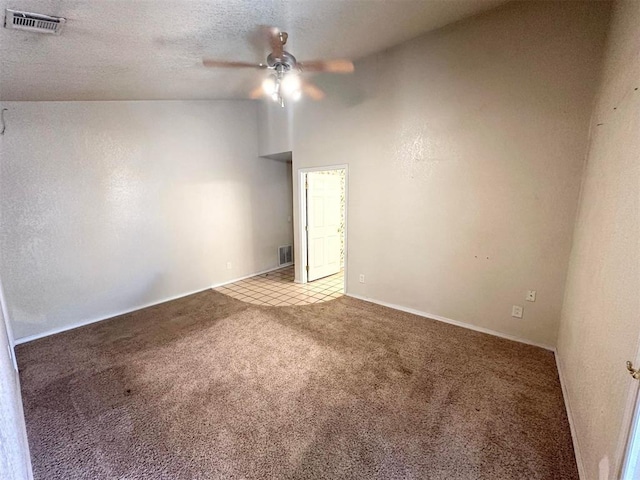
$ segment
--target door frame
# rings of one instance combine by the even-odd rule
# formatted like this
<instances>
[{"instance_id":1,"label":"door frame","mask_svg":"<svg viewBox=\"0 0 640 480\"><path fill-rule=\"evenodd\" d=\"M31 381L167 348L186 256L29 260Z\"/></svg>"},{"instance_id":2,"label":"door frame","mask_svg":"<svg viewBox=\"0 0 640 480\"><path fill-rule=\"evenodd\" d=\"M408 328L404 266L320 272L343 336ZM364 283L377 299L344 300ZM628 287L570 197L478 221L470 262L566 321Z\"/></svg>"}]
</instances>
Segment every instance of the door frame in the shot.
<instances>
[{"instance_id":1,"label":"door frame","mask_svg":"<svg viewBox=\"0 0 640 480\"><path fill-rule=\"evenodd\" d=\"M629 388L622 423L622 430L619 442L617 464L614 471L618 479L627 480L629 474L633 472L629 469L633 467L630 463L633 459L636 465L640 465L640 459L632 458L633 449L637 455L640 442L640 381L634 379L630 379ZM634 368L638 368L640 361L640 338L636 344L636 354L633 363ZM638 435L634 435L637 431Z\"/></svg>"},{"instance_id":2,"label":"door frame","mask_svg":"<svg viewBox=\"0 0 640 480\"><path fill-rule=\"evenodd\" d=\"M311 167L298 169L298 196L299 216L300 220L298 227L301 249L301 261L302 265L300 283L304 284L308 283L307 271L305 267L308 264L307 239L306 225L307 221L307 203L305 183L307 173L332 170L345 170L345 213L343 237L344 237L344 293L347 293L348 246L348 237L347 233L348 229L349 178L348 164L335 165Z\"/></svg>"}]
</instances>

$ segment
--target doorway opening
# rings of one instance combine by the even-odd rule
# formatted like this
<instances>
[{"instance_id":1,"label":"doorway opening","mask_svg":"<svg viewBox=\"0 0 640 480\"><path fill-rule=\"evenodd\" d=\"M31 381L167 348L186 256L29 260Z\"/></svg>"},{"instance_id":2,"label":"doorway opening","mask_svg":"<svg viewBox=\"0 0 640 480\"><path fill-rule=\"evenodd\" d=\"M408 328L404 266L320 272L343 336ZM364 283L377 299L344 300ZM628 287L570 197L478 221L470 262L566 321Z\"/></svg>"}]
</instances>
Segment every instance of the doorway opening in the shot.
<instances>
[{"instance_id":1,"label":"doorway opening","mask_svg":"<svg viewBox=\"0 0 640 480\"><path fill-rule=\"evenodd\" d=\"M341 285L341 293L346 293L347 237L348 172L346 164L333 166L299 169L300 203L300 229L302 270L301 268L301 282L317 285L326 283L327 287Z\"/></svg>"}]
</instances>

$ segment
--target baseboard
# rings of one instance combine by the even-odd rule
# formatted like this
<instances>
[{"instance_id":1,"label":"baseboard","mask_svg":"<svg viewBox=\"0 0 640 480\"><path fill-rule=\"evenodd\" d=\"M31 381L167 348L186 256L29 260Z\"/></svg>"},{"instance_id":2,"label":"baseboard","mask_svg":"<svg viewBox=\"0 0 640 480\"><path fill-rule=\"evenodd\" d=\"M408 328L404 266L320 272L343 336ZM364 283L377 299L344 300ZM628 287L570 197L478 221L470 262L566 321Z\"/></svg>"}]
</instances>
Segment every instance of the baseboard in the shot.
<instances>
[{"instance_id":1,"label":"baseboard","mask_svg":"<svg viewBox=\"0 0 640 480\"><path fill-rule=\"evenodd\" d=\"M555 347L532 341L512 335L507 334L482 327L477 326L464 322L451 319L445 317L390 303L350 293L346 293L347 296L372 303L431 319L468 329L514 341L542 348L550 351L555 352Z\"/></svg>"},{"instance_id":2,"label":"baseboard","mask_svg":"<svg viewBox=\"0 0 640 480\"><path fill-rule=\"evenodd\" d=\"M88 325L99 322L147 308L198 293L239 281L258 275L265 274L292 265L291 263L285 265L279 266L230 280L201 289L184 293L174 296L166 298L156 302L146 304L112 314L102 317L82 321L40 333L15 339L14 342L16 345L25 343Z\"/></svg>"},{"instance_id":3,"label":"baseboard","mask_svg":"<svg viewBox=\"0 0 640 480\"><path fill-rule=\"evenodd\" d=\"M569 400L568 392L561 362L556 350L555 355L555 359L562 391L564 403L570 427L571 434L579 477L581 479L585 479L587 478L579 444Z\"/></svg>"},{"instance_id":4,"label":"baseboard","mask_svg":"<svg viewBox=\"0 0 640 480\"><path fill-rule=\"evenodd\" d=\"M233 283L247 279L252 277L269 273L290 266L294 265L293 261L285 264L272 268L254 273L241 277L236 278L220 283L212 285L210 288L217 288Z\"/></svg>"},{"instance_id":5,"label":"baseboard","mask_svg":"<svg viewBox=\"0 0 640 480\"><path fill-rule=\"evenodd\" d=\"M164 303L208 290L210 288L205 288L194 291L184 293L155 302L146 304L112 314L106 316L82 321L40 333L19 338L15 340L16 345L25 343L81 327L113 318Z\"/></svg>"}]
</instances>

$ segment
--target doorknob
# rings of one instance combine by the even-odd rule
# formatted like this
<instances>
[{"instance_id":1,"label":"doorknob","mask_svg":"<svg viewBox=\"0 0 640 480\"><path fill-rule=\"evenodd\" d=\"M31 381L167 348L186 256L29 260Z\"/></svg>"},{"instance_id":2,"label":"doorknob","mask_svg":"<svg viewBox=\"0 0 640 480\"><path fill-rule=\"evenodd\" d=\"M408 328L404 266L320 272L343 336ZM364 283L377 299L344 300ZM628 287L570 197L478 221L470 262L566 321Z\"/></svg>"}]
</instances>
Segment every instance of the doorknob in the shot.
<instances>
[{"instance_id":1,"label":"doorknob","mask_svg":"<svg viewBox=\"0 0 640 480\"><path fill-rule=\"evenodd\" d=\"M633 378L637 380L640 379L640 370L636 369L634 369L632 363L629 361L627 361L626 364L627 369Z\"/></svg>"}]
</instances>

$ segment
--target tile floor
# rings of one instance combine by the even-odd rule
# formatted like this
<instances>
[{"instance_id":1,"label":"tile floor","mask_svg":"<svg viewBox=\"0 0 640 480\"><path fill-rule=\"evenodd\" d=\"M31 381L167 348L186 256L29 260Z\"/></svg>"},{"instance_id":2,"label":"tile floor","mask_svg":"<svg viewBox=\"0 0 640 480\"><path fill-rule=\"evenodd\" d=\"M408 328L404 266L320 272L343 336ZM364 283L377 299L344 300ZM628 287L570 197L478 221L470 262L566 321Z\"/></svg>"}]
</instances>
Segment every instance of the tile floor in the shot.
<instances>
[{"instance_id":1,"label":"tile floor","mask_svg":"<svg viewBox=\"0 0 640 480\"><path fill-rule=\"evenodd\" d=\"M229 296L252 304L270 306L282 306L301 305L324 302L344 295L344 275L343 271L331 276L327 277L305 284L294 283L294 266L289 266L269 273L256 276L217 288L214 290Z\"/></svg>"}]
</instances>

